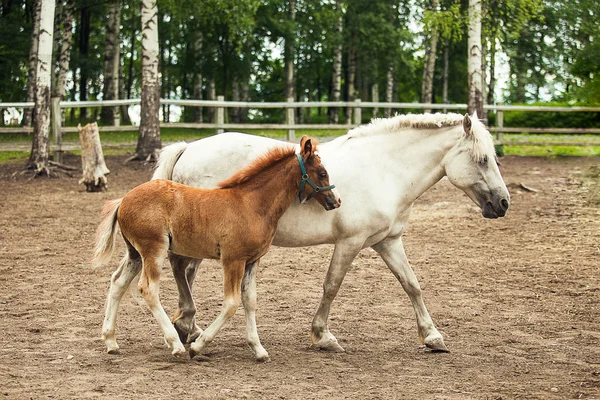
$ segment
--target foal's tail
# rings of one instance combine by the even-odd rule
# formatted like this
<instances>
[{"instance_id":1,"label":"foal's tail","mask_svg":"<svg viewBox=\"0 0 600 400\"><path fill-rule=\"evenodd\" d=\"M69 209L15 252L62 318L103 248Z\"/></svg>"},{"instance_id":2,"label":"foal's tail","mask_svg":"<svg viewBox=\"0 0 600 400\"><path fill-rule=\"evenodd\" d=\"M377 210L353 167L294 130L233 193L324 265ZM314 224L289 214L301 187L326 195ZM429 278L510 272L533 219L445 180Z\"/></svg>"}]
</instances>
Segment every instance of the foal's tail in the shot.
<instances>
[{"instance_id":1,"label":"foal's tail","mask_svg":"<svg viewBox=\"0 0 600 400\"><path fill-rule=\"evenodd\" d=\"M155 171L151 179L153 180L158 179L163 179L172 180L173 171L174 167L177 162L179 158L186 149L188 145L186 142L178 142L165 147L161 150L158 161L156 165Z\"/></svg>"},{"instance_id":2,"label":"foal's tail","mask_svg":"<svg viewBox=\"0 0 600 400\"><path fill-rule=\"evenodd\" d=\"M96 242L92 264L97 267L101 266L109 262L113 252L118 224L117 219L117 213L122 201L122 197L121 199L112 200L105 203L102 212L102 221L99 226L96 233Z\"/></svg>"}]
</instances>

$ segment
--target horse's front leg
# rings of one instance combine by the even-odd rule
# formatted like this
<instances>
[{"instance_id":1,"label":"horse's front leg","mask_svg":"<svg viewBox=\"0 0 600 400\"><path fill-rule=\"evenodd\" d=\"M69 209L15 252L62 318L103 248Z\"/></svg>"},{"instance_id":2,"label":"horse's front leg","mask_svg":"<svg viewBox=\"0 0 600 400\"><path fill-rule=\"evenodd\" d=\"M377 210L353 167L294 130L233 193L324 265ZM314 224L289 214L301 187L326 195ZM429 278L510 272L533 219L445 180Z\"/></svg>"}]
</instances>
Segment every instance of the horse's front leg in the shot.
<instances>
[{"instance_id":1,"label":"horse's front leg","mask_svg":"<svg viewBox=\"0 0 600 400\"><path fill-rule=\"evenodd\" d=\"M257 329L255 313L257 308L256 279L255 280L258 265L260 260L254 261L256 262L246 264L241 290L242 292L242 303L244 307L246 319L247 342L248 344L255 354L257 361L264 362L270 361L270 357L260 342Z\"/></svg>"},{"instance_id":2,"label":"horse's front leg","mask_svg":"<svg viewBox=\"0 0 600 400\"><path fill-rule=\"evenodd\" d=\"M362 248L363 240L347 240L337 242L323 286L323 295L316 313L313 319L311 332L312 348L319 350L344 352L334 335L330 333L328 326L328 320L331 304L338 292L342 282L353 260Z\"/></svg>"},{"instance_id":3,"label":"horse's front leg","mask_svg":"<svg viewBox=\"0 0 600 400\"><path fill-rule=\"evenodd\" d=\"M419 335L421 342L431 349L435 351L447 352L448 350L441 335L435 326L423 301L420 285L407 259L403 244L401 237L387 238L372 247L381 257L401 284L403 288L409 297L416 314Z\"/></svg>"},{"instance_id":4,"label":"horse's front leg","mask_svg":"<svg viewBox=\"0 0 600 400\"><path fill-rule=\"evenodd\" d=\"M202 332L202 331L195 322L196 308L192 295L192 287L198 267L203 260L198 259L194 259L174 254L169 251L169 258L172 270L177 286L179 298L177 311L172 319L174 325L182 342L186 343L190 343L196 339Z\"/></svg>"}]
</instances>

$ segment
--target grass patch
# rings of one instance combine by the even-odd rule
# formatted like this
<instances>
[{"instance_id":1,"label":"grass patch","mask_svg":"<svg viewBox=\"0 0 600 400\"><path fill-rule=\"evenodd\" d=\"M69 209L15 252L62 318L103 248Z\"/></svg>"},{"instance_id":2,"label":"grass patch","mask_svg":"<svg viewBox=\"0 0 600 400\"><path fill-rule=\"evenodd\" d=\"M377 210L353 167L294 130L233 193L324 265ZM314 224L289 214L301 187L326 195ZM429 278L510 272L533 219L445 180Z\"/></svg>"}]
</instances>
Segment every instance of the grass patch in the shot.
<instances>
[{"instance_id":1,"label":"grass patch","mask_svg":"<svg viewBox=\"0 0 600 400\"><path fill-rule=\"evenodd\" d=\"M24 152L14 151L4 152L0 151L0 163L14 163L21 162L25 163L29 157L30 153L31 152Z\"/></svg>"},{"instance_id":2,"label":"grass patch","mask_svg":"<svg viewBox=\"0 0 600 400\"><path fill-rule=\"evenodd\" d=\"M553 145L545 146L534 146L520 145L518 146L504 145L504 154L507 155L532 156L549 157L547 156L600 156L600 146L551 146Z\"/></svg>"}]
</instances>

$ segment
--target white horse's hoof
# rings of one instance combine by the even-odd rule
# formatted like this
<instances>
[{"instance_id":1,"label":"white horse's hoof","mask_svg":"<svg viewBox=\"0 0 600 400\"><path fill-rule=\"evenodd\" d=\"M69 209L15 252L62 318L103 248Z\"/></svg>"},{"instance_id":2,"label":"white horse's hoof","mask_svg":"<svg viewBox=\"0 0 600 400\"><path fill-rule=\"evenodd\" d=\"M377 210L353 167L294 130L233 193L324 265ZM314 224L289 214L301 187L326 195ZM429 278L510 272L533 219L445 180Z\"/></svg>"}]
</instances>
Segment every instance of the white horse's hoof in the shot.
<instances>
[{"instance_id":1,"label":"white horse's hoof","mask_svg":"<svg viewBox=\"0 0 600 400\"><path fill-rule=\"evenodd\" d=\"M316 343L313 343L309 348L320 351L333 352L345 352L344 348L340 346L336 338L332 336L323 338Z\"/></svg>"},{"instance_id":2,"label":"white horse's hoof","mask_svg":"<svg viewBox=\"0 0 600 400\"><path fill-rule=\"evenodd\" d=\"M449 350L446 346L444 342L443 338L438 332L437 334L431 335L426 338L425 337L424 343L427 348L434 352L449 352Z\"/></svg>"},{"instance_id":3,"label":"white horse's hoof","mask_svg":"<svg viewBox=\"0 0 600 400\"><path fill-rule=\"evenodd\" d=\"M262 363L266 363L271 362L271 359L269 355L267 354L263 354L265 355L256 356L256 361Z\"/></svg>"},{"instance_id":4,"label":"white horse's hoof","mask_svg":"<svg viewBox=\"0 0 600 400\"><path fill-rule=\"evenodd\" d=\"M119 354L119 347L117 344L115 347L111 347L107 348L107 353L112 355Z\"/></svg>"},{"instance_id":5,"label":"white horse's hoof","mask_svg":"<svg viewBox=\"0 0 600 400\"><path fill-rule=\"evenodd\" d=\"M183 358L186 353L186 351L183 345L178 346L176 345L173 350L172 353L172 355L178 358Z\"/></svg>"}]
</instances>

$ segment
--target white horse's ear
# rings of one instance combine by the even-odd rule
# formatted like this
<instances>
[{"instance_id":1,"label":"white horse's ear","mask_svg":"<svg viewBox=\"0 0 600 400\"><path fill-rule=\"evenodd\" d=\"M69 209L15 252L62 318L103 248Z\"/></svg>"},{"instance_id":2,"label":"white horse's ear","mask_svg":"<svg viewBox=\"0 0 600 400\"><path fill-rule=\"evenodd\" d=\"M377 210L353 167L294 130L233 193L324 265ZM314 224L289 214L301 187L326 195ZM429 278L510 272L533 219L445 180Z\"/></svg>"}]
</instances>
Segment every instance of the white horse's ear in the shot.
<instances>
[{"instance_id":1,"label":"white horse's ear","mask_svg":"<svg viewBox=\"0 0 600 400\"><path fill-rule=\"evenodd\" d=\"M465 134L469 135L471 134L472 126L471 117L466 113L463 119L463 127ZM474 116L475 118L476 116L476 112Z\"/></svg>"},{"instance_id":2,"label":"white horse's ear","mask_svg":"<svg viewBox=\"0 0 600 400\"><path fill-rule=\"evenodd\" d=\"M478 118L478 116L477 111L474 111L472 118L475 120L479 119Z\"/></svg>"}]
</instances>

